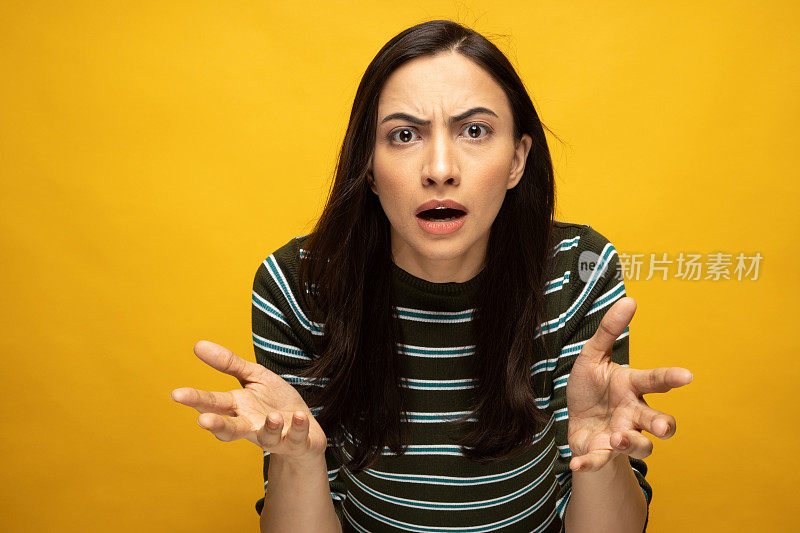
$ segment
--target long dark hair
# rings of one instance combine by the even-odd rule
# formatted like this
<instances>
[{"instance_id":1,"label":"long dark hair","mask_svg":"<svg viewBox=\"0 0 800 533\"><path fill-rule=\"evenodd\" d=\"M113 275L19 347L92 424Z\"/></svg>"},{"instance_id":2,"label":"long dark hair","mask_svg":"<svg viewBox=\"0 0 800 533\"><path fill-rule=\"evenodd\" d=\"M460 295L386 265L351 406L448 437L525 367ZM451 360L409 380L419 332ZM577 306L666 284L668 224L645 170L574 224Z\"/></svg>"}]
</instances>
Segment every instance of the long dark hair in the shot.
<instances>
[{"instance_id":1,"label":"long dark hair","mask_svg":"<svg viewBox=\"0 0 800 533\"><path fill-rule=\"evenodd\" d=\"M545 283L551 267L554 184L552 163L541 122L524 85L506 56L485 36L450 20L431 20L406 29L387 42L366 69L357 89L328 202L305 244L298 272L302 300L317 322L325 323L315 358L303 374L312 379L328 380L326 387L310 386L309 407L322 407L316 418L328 437L341 444L347 428L358 447L348 463L337 449L337 455L351 472L359 472L373 463L387 445L396 455L405 452L409 439L401 420L407 393L399 384L399 363L396 344L402 335L393 314L390 225L376 196L372 194L367 180L375 143L379 95L390 73L411 59L450 51L460 53L477 63L506 91L514 119L514 137L518 142L524 132L533 138L521 181L508 191L490 232L484 278L477 294L474 314L476 391L473 412L478 421L460 439L463 455L476 462L487 462L520 454L550 419L536 407L534 387L544 395L548 388L532 384L531 366L547 357L543 337L535 338L543 315Z\"/></svg>"}]
</instances>

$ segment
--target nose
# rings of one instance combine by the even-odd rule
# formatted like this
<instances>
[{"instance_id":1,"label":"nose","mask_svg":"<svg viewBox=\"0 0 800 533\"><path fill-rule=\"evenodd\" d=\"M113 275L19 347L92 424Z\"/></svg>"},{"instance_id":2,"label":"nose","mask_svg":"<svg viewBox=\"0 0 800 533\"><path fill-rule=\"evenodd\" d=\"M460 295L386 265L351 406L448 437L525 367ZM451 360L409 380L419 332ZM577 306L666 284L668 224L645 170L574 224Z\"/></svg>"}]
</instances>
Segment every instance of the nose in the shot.
<instances>
[{"instance_id":1,"label":"nose","mask_svg":"<svg viewBox=\"0 0 800 533\"><path fill-rule=\"evenodd\" d=\"M454 142L447 134L436 134L430 143L426 146L427 152L424 167L421 174L424 186L433 185L440 185L444 183L448 183L456 185L460 182L460 175Z\"/></svg>"}]
</instances>

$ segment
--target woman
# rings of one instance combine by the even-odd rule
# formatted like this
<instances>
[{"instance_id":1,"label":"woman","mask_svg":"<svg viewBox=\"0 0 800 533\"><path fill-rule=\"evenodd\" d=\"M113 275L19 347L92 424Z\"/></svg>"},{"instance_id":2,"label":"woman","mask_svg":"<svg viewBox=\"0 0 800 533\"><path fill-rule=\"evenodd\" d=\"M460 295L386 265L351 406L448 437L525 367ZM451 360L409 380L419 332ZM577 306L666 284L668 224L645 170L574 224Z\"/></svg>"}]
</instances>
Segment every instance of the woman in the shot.
<instances>
[{"instance_id":1,"label":"woman","mask_svg":"<svg viewBox=\"0 0 800 533\"><path fill-rule=\"evenodd\" d=\"M628 368L628 327L636 306L618 273L619 259L610 241L588 225L555 221L553 171L542 125L521 80L505 56L485 37L454 22L435 20L409 28L387 42L367 68L357 91L330 198L312 234L291 239L259 265L253 287L253 339L257 363L250 363L211 341L198 341L194 353L207 364L238 379L243 388L225 393L176 388L171 397L202 412L197 422L223 442L246 437L264 450L265 497L257 502L262 531L500 531L639 532L646 528L651 491L644 461L654 446L641 430L666 440L676 431L675 418L649 407L641 395L686 385L692 373L679 367L639 370Z\"/></svg>"}]
</instances>

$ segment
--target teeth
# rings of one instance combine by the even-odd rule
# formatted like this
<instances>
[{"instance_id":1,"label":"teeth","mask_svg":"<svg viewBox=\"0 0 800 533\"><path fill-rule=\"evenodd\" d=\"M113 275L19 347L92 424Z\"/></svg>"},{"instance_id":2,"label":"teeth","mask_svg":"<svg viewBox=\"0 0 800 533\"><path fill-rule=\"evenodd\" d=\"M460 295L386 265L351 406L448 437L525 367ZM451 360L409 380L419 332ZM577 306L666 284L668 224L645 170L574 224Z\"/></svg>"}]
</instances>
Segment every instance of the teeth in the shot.
<instances>
[{"instance_id":1,"label":"teeth","mask_svg":"<svg viewBox=\"0 0 800 533\"><path fill-rule=\"evenodd\" d=\"M432 221L444 222L458 218L466 214L462 211L445 207L438 207L423 211L420 215L421 217ZM446 218L440 218L444 215L444 211L448 211L452 213Z\"/></svg>"}]
</instances>

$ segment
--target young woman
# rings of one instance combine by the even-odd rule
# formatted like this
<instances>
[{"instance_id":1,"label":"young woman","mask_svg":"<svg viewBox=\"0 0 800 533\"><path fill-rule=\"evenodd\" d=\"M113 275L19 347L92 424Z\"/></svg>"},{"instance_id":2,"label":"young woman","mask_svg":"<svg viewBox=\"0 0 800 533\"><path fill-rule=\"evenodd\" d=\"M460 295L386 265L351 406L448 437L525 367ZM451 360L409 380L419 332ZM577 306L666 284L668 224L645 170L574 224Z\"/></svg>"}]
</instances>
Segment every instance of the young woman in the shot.
<instances>
[{"instance_id":1,"label":"young woman","mask_svg":"<svg viewBox=\"0 0 800 533\"><path fill-rule=\"evenodd\" d=\"M330 198L313 232L283 244L258 267L252 288L255 364L208 340L197 342L194 353L211 367L236 377L244 388L226 392L176 388L171 398L200 411L198 423L222 441L246 438L264 450L265 496L256 503L263 532L399 531L428 532L639 532L645 530L652 490L645 478L652 443L641 430L666 440L676 432L675 418L649 407L642 396L689 384L692 374L680 366L641 370L628 367L628 328L637 304L626 294L614 245L589 225L555 221L553 169L541 123L525 87L506 57L487 38L454 22L435 20L409 28L389 41L369 65L358 87Z\"/></svg>"}]
</instances>

